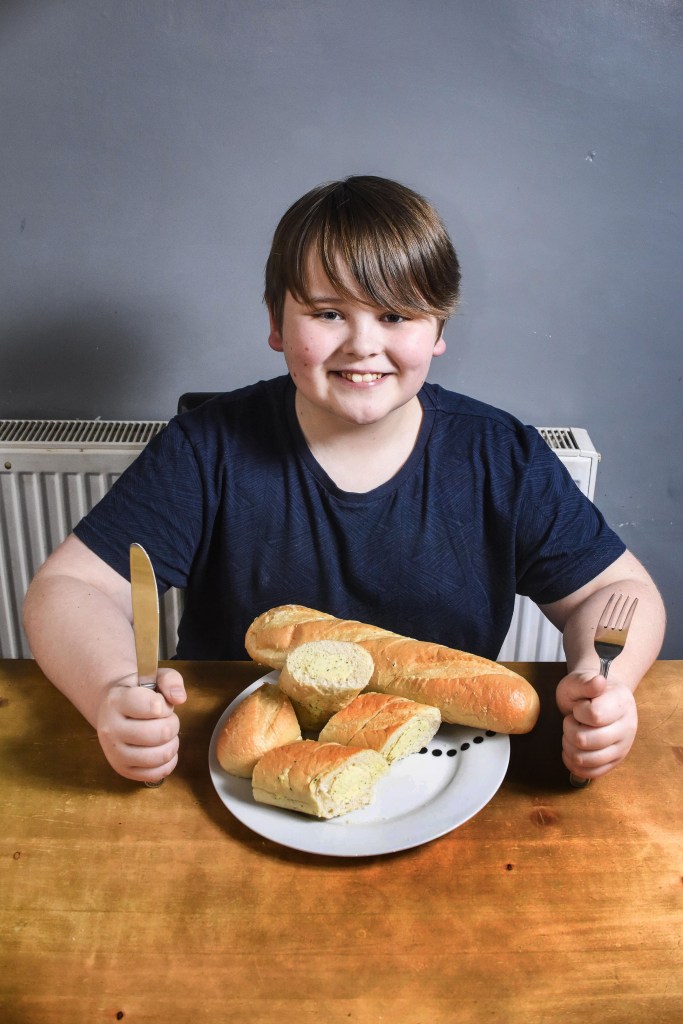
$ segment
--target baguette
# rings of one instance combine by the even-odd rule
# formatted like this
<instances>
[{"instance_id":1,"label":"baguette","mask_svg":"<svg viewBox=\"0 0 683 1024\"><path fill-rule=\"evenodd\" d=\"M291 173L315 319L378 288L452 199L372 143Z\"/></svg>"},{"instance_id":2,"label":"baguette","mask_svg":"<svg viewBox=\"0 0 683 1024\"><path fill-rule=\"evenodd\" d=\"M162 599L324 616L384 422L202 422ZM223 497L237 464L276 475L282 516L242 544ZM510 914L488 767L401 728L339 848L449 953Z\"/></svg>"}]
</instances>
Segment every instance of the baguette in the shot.
<instances>
[{"instance_id":1,"label":"baguette","mask_svg":"<svg viewBox=\"0 0 683 1024\"><path fill-rule=\"evenodd\" d=\"M329 720L319 735L319 742L334 742L351 746L370 748L383 755L390 764L417 752L431 740L438 730L441 723L439 709L397 696L373 692L367 692L359 695Z\"/></svg>"},{"instance_id":2,"label":"baguette","mask_svg":"<svg viewBox=\"0 0 683 1024\"><path fill-rule=\"evenodd\" d=\"M348 747L333 743L322 743L312 740L301 741L271 750L261 758L255 767L252 778L252 792L256 801L326 819L344 814L368 804L373 800L375 784L388 770L388 762L377 751Z\"/></svg>"},{"instance_id":3,"label":"baguette","mask_svg":"<svg viewBox=\"0 0 683 1024\"><path fill-rule=\"evenodd\" d=\"M407 638L384 629L352 620L341 620L329 614L296 605L284 605L269 610L256 618L247 631L244 646L255 661L281 670L289 650L303 643L323 639L344 640L357 643L371 655L375 667L367 689L397 695L438 708L444 722L511 734L528 733L537 722L540 706L537 692L523 677L496 662L434 643Z\"/></svg>"},{"instance_id":4,"label":"baguette","mask_svg":"<svg viewBox=\"0 0 683 1024\"><path fill-rule=\"evenodd\" d=\"M301 740L301 731L292 703L276 684L265 684L244 699L230 715L217 740L216 757L222 768L230 774L250 779L255 764L270 749Z\"/></svg>"}]
</instances>

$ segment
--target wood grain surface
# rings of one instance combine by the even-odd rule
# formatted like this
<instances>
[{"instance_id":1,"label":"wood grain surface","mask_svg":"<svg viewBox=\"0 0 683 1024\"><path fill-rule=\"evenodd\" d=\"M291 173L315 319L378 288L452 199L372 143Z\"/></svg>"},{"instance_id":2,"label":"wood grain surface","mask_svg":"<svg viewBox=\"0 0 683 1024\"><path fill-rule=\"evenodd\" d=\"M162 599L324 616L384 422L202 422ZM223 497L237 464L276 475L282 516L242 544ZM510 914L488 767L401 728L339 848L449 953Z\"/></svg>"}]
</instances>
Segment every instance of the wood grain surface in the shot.
<instances>
[{"instance_id":1,"label":"wood grain surface","mask_svg":"<svg viewBox=\"0 0 683 1024\"><path fill-rule=\"evenodd\" d=\"M390 1022L394 1024L529 1023L671 1024L683 1020L681 812L683 798L682 662L657 662L638 690L640 729L634 748L624 765L582 791L569 788L560 757L560 719L552 699L561 664L511 664L536 686L542 698L541 720L532 734L513 738L509 772L499 792L476 817L441 839L404 853L368 858L330 858L298 853L262 839L235 820L217 797L208 774L207 751L214 725L231 699L265 670L248 663L180 663L190 696L181 713L181 761L162 788L151 790L120 778L106 764L92 729L29 661L0 661L0 764L2 788L0 944L0 1002L3 1024L94 1024L108 1021L233 1024Z\"/></svg>"}]
</instances>

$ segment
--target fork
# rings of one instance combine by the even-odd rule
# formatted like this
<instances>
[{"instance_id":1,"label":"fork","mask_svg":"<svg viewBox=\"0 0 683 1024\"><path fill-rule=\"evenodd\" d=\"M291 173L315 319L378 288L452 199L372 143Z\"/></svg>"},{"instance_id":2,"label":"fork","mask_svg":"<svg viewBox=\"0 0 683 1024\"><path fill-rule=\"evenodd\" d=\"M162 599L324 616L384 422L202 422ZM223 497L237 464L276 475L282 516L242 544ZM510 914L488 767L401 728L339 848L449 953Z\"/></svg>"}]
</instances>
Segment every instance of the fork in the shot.
<instances>
[{"instance_id":1,"label":"fork","mask_svg":"<svg viewBox=\"0 0 683 1024\"><path fill-rule=\"evenodd\" d=\"M613 593L610 597L600 618L594 637L594 646L600 660L600 674L606 678L612 662L622 651L626 641L630 625L638 603L638 599L634 598L629 605L629 596L617 595ZM576 788L583 788L589 784L590 779L582 779L570 773L570 784Z\"/></svg>"},{"instance_id":2,"label":"fork","mask_svg":"<svg viewBox=\"0 0 683 1024\"><path fill-rule=\"evenodd\" d=\"M600 660L600 674L607 677L612 662L621 652L625 644L631 622L639 599L634 598L629 607L629 598L612 593L603 612L595 633L594 646Z\"/></svg>"}]
</instances>

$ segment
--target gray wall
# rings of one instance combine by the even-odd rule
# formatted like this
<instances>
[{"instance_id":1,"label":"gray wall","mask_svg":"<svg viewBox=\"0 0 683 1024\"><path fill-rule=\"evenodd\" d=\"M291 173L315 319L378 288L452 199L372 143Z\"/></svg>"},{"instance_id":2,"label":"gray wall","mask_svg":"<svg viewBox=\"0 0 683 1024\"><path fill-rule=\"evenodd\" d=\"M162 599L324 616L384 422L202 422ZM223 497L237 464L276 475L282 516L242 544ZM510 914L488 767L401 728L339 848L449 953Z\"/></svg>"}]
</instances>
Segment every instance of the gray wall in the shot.
<instances>
[{"instance_id":1,"label":"gray wall","mask_svg":"<svg viewBox=\"0 0 683 1024\"><path fill-rule=\"evenodd\" d=\"M0 260L0 417L167 418L182 391L227 389L282 372L281 358L269 350L261 294L263 265L274 225L286 206L315 183L352 173L373 173L397 178L429 196L443 214L463 262L465 297L448 331L449 353L435 362L431 379L501 406L538 425L585 425L603 456L595 500L656 577L667 601L671 621L664 656L681 658L681 324L681 129L683 10L680 0L174 0L6 0L0 7Z\"/></svg>"}]
</instances>

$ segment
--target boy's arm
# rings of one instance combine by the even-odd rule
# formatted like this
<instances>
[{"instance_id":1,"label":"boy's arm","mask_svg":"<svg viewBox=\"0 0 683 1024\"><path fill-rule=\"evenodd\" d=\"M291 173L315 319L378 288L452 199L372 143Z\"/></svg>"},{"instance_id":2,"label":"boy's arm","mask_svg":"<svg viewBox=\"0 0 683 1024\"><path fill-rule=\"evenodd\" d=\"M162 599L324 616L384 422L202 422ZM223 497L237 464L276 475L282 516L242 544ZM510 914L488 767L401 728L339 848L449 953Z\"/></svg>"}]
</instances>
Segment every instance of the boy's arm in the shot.
<instances>
[{"instance_id":1,"label":"boy's arm","mask_svg":"<svg viewBox=\"0 0 683 1024\"><path fill-rule=\"evenodd\" d=\"M172 707L186 700L181 676L173 669L160 670L157 681L160 694L138 686L130 588L129 583L72 535L53 553L37 573L28 590L24 604L24 626L36 661L56 687L66 695L96 730L107 759L122 776L141 781L152 781L171 773L177 760L179 722Z\"/></svg>"},{"instance_id":2,"label":"boy's arm","mask_svg":"<svg viewBox=\"0 0 683 1024\"><path fill-rule=\"evenodd\" d=\"M663 603L654 583L644 568L630 552L626 552L607 569L588 584L562 600L541 607L545 615L562 632L568 672L557 687L557 703L564 716L563 759L570 771L583 778L595 778L609 771L626 756L634 740L637 727L637 712L633 694L640 681L659 654L664 636L665 614ZM607 681L599 673L599 659L594 648L595 631L610 595L615 592L631 598L637 597L639 602L631 624L626 645L611 668Z\"/></svg>"}]
</instances>

